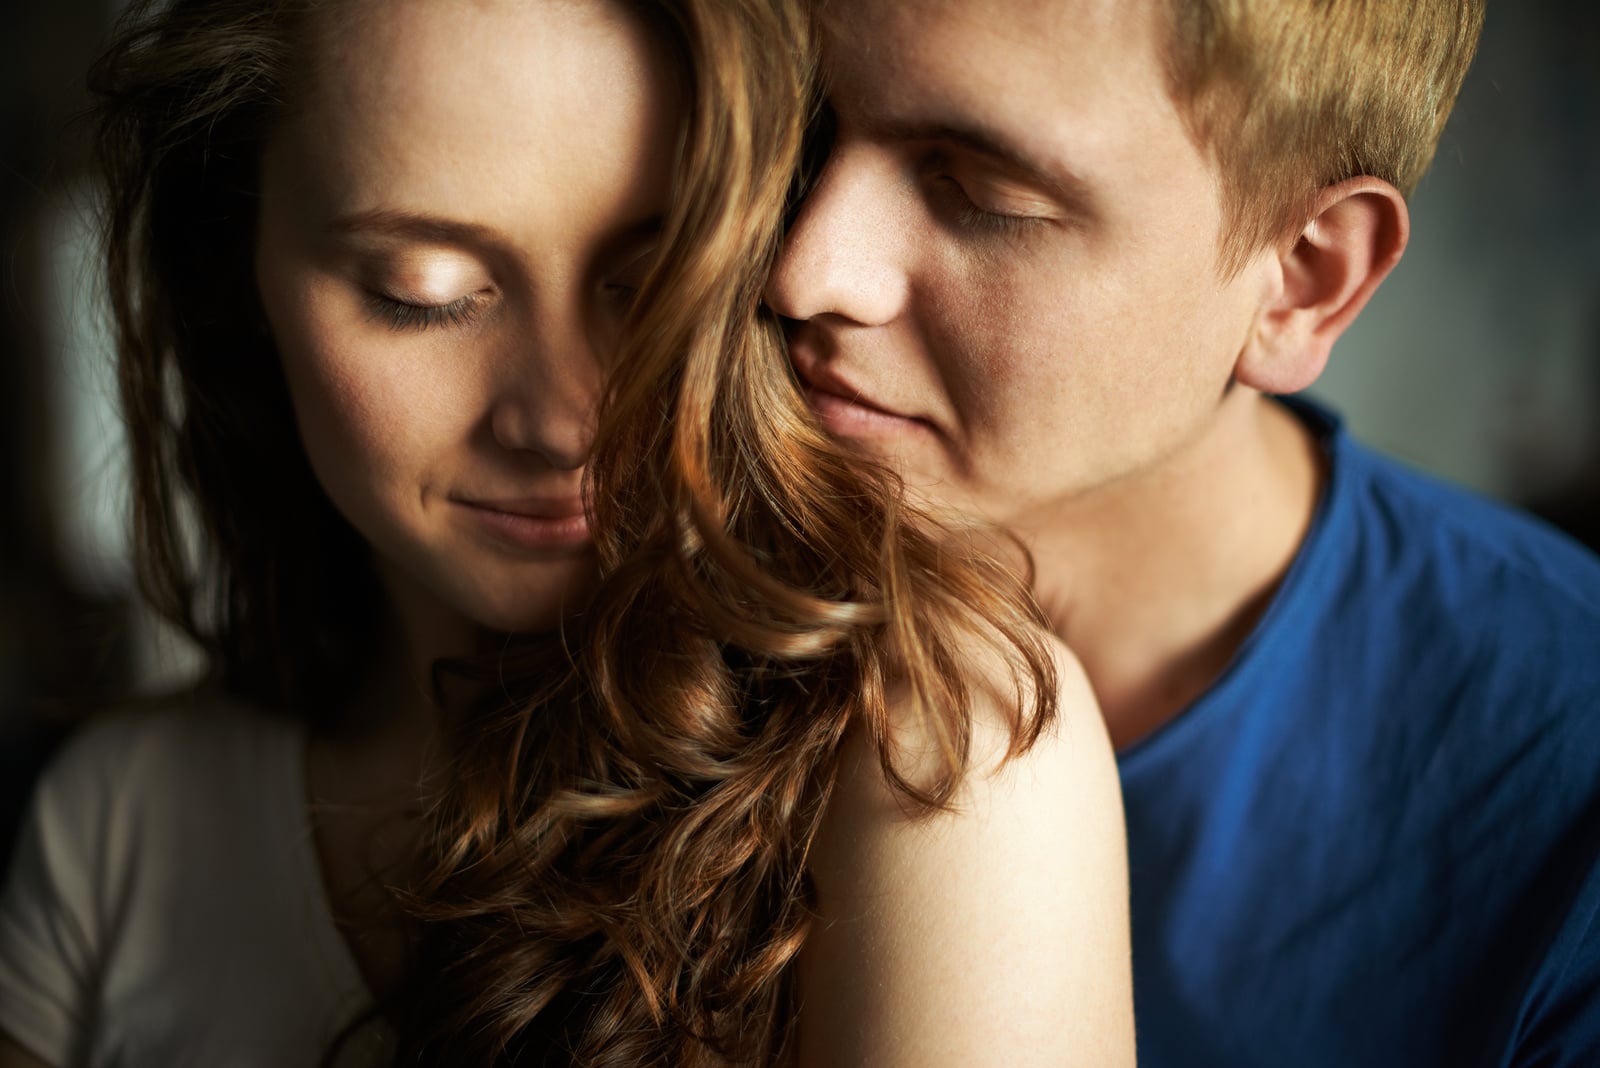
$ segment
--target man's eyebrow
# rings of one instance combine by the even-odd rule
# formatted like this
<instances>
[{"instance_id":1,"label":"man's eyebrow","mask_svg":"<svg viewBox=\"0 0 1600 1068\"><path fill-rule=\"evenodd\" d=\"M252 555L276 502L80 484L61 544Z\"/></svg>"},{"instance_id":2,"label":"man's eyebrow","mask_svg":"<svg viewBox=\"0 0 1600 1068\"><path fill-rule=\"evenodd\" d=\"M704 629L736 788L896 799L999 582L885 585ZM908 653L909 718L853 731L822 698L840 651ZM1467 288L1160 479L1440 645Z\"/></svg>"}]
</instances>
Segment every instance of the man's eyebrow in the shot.
<instances>
[{"instance_id":1,"label":"man's eyebrow","mask_svg":"<svg viewBox=\"0 0 1600 1068\"><path fill-rule=\"evenodd\" d=\"M886 143L937 142L952 144L997 163L1029 183L1039 187L1066 205L1084 207L1095 200L1090 184L1078 174L1035 157L997 133L980 126L941 121L907 120L879 117L865 124L865 132L874 140Z\"/></svg>"},{"instance_id":2,"label":"man's eyebrow","mask_svg":"<svg viewBox=\"0 0 1600 1068\"><path fill-rule=\"evenodd\" d=\"M491 228L477 224L404 210L390 209L375 209L340 217L330 224L330 231L341 234L374 234L413 240L474 247L501 247L504 242L500 235Z\"/></svg>"}]
</instances>

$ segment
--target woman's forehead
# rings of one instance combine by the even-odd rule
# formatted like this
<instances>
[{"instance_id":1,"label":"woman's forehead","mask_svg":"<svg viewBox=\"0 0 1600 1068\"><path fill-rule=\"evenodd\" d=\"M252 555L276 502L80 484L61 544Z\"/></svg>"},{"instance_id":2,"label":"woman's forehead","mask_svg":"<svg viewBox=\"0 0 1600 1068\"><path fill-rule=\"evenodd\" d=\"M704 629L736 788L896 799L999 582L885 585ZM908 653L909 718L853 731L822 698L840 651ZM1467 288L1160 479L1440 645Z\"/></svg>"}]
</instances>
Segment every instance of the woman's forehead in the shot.
<instances>
[{"instance_id":1,"label":"woman's forehead","mask_svg":"<svg viewBox=\"0 0 1600 1068\"><path fill-rule=\"evenodd\" d=\"M531 201L576 214L629 214L632 202L660 194L670 162L678 119L675 80L642 22L614 4L513 0L406 0L391 4L355 0L356 18L316 18L310 91L269 145L269 153L307 200L324 202L324 215L387 208L494 220L527 217Z\"/></svg>"}]
</instances>

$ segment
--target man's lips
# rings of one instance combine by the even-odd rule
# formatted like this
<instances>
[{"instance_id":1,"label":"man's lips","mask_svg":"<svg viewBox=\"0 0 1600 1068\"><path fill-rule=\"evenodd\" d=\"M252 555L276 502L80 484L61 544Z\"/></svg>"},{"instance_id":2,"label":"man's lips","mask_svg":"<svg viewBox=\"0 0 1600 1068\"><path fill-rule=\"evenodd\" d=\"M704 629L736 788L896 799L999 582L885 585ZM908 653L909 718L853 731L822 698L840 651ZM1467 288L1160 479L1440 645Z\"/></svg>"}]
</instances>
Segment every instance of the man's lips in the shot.
<instances>
[{"instance_id":1,"label":"man's lips","mask_svg":"<svg viewBox=\"0 0 1600 1068\"><path fill-rule=\"evenodd\" d=\"M898 412L877 402L843 378L819 366L805 367L797 363L796 367L807 401L828 428L841 436L872 436L890 433L903 433L909 429L928 425L924 420Z\"/></svg>"}]
</instances>

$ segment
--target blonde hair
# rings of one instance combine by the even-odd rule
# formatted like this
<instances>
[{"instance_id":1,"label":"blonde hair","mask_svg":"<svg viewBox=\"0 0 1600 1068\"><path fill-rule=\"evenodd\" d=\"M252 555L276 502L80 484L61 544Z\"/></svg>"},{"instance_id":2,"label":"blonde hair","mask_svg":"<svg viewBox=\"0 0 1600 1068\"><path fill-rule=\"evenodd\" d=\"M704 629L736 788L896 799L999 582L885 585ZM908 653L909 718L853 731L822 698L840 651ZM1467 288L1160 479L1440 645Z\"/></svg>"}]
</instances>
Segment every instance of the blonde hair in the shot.
<instances>
[{"instance_id":1,"label":"blonde hair","mask_svg":"<svg viewBox=\"0 0 1600 1068\"><path fill-rule=\"evenodd\" d=\"M1484 16L1485 0L1170 0L1169 87L1197 143L1212 153L1221 173L1225 219L1221 259L1226 271L1236 271L1251 254L1289 237L1307 223L1313 199L1323 187L1366 174L1385 180L1409 197L1428 167L1478 42Z\"/></svg>"}]
</instances>

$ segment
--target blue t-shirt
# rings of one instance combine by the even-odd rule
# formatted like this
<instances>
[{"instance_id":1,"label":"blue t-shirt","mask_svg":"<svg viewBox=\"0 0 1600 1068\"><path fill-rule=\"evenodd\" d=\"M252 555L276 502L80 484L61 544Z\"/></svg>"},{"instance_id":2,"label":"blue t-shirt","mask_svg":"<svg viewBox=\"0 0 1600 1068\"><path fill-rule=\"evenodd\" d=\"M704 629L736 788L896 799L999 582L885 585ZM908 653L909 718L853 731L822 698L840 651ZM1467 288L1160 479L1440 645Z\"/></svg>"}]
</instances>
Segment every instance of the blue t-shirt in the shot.
<instances>
[{"instance_id":1,"label":"blue t-shirt","mask_svg":"<svg viewBox=\"0 0 1600 1068\"><path fill-rule=\"evenodd\" d=\"M1284 1068L1375 1066L1600 1066L1600 560L1528 517L1425 478L1354 443L1328 414L1299 402L1291 405L1325 443L1331 474L1311 530L1265 617L1217 684L1177 719L1119 756L1130 838L1136 1006L1141 1065Z\"/></svg>"}]
</instances>

